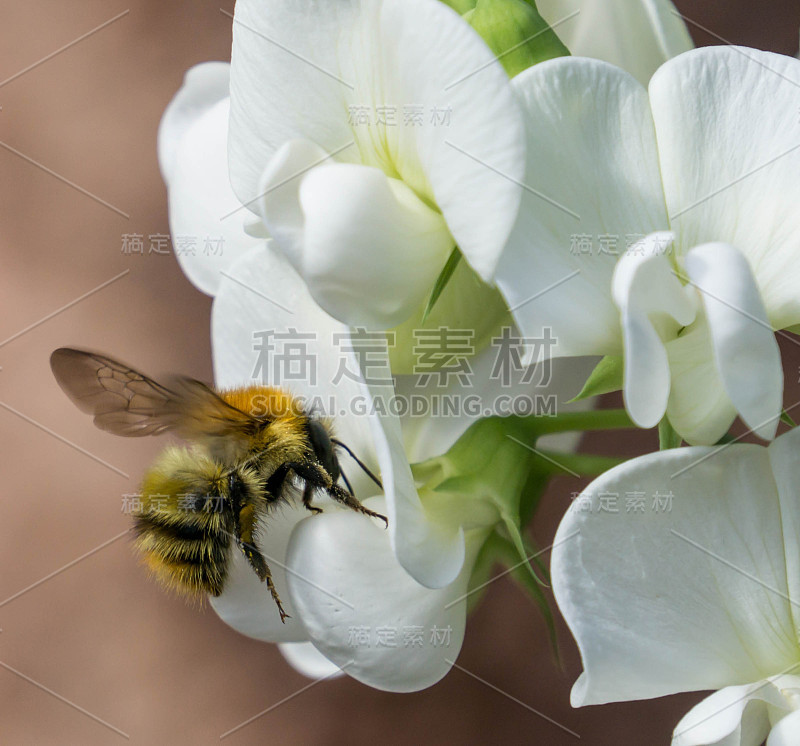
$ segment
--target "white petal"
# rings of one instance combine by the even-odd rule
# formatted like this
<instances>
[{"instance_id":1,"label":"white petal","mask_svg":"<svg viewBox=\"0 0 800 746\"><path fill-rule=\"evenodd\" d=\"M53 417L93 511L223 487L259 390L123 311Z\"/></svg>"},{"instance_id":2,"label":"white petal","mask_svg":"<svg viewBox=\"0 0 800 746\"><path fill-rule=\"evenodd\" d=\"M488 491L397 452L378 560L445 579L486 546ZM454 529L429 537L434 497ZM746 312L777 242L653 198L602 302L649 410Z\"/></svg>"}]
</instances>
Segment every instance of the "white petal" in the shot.
<instances>
[{"instance_id":1,"label":"white petal","mask_svg":"<svg viewBox=\"0 0 800 746\"><path fill-rule=\"evenodd\" d=\"M626 407L635 423L644 428L654 427L661 420L666 410L670 387L670 374L668 357L659 329L670 324L672 332L677 332L678 326L686 326L695 319L695 306L674 273L666 253L671 248L672 236L668 233L657 233L646 237L620 259L614 273L612 286L614 299L620 311L624 345L624 394Z\"/></svg>"},{"instance_id":2,"label":"white petal","mask_svg":"<svg viewBox=\"0 0 800 746\"><path fill-rule=\"evenodd\" d=\"M628 71L645 85L658 67L670 58L694 48L687 27L670 0L537 0L537 8L550 25L557 24L554 29L573 55L596 58L607 61ZM563 20L577 11L579 13L568 20Z\"/></svg>"},{"instance_id":3,"label":"white petal","mask_svg":"<svg viewBox=\"0 0 800 746\"><path fill-rule=\"evenodd\" d=\"M299 138L309 139L328 152L347 146L354 139L347 118L348 87L353 83L341 78L336 48L343 30L354 24L358 6L352 2L325 3L299 2L274 4L245 0L236 4L234 21L231 72L231 117L230 160L233 188L244 204L248 204L258 196L259 181L267 165L279 147L287 141ZM340 155L341 159L354 158L351 148Z\"/></svg>"},{"instance_id":4,"label":"white petal","mask_svg":"<svg viewBox=\"0 0 800 746\"><path fill-rule=\"evenodd\" d=\"M427 298L453 247L453 241L440 214L427 207L403 182L388 178L378 169L350 164L321 165L304 173L308 159L319 162L319 148L303 141L293 141L282 148L268 168L261 186L263 217L272 234L281 244L288 243L287 253L307 284L315 300L332 316L352 325L389 328L403 322Z\"/></svg>"},{"instance_id":5,"label":"white petal","mask_svg":"<svg viewBox=\"0 0 800 746\"><path fill-rule=\"evenodd\" d=\"M596 60L563 58L536 65L511 81L522 102L528 125L526 191L516 225L501 260L496 279L525 337L540 337L548 327L559 342L553 353L558 356L621 354L619 316L611 297L611 279L618 257L625 252L627 242L667 227L654 132L646 91L636 80L623 71Z\"/></svg>"},{"instance_id":6,"label":"white petal","mask_svg":"<svg viewBox=\"0 0 800 746\"><path fill-rule=\"evenodd\" d=\"M754 445L734 445L715 452L707 448L674 449L637 458L607 472L586 488L586 499L576 500L559 527L552 559L553 589L559 606L578 643L585 669L572 691L574 706L662 696L676 692L722 688L760 680L797 663L798 647L792 598L799 598L787 575L782 509L766 448ZM630 507L628 498L644 497L644 512ZM617 512L611 512L615 495Z\"/></svg>"},{"instance_id":7,"label":"white petal","mask_svg":"<svg viewBox=\"0 0 800 746\"><path fill-rule=\"evenodd\" d=\"M782 719L775 725L770 733L766 746L796 746L800 741L800 711L795 711Z\"/></svg>"},{"instance_id":8,"label":"white petal","mask_svg":"<svg viewBox=\"0 0 800 746\"><path fill-rule=\"evenodd\" d=\"M299 194L303 176L316 166L328 161L331 156L314 143L306 140L296 139L284 143L269 162L259 182L259 194L247 206L258 211L264 221L268 223L271 234L298 273L302 273L304 268L303 253L303 234L305 217L303 213Z\"/></svg>"},{"instance_id":9,"label":"white petal","mask_svg":"<svg viewBox=\"0 0 800 746\"><path fill-rule=\"evenodd\" d=\"M718 370L726 391L745 423L761 437L768 440L775 436L782 407L783 377L780 352L752 271L745 257L732 246L716 243L694 247L686 257L686 269L703 302Z\"/></svg>"},{"instance_id":10,"label":"white petal","mask_svg":"<svg viewBox=\"0 0 800 746\"><path fill-rule=\"evenodd\" d=\"M383 43L391 50L385 59L384 79L390 79L391 71L401 71L393 95L401 107L411 99L427 112L451 110L448 126L425 126L417 129L405 127L397 142L400 176L419 192L423 192L423 178L429 184L435 201L467 262L486 282L492 278L512 228L520 203L525 165L525 136L522 116L505 72L491 51L469 25L441 2L428 0L393 0L384 3L382 26ZM421 171L419 182L414 177L418 157Z\"/></svg>"},{"instance_id":11,"label":"white petal","mask_svg":"<svg viewBox=\"0 0 800 746\"><path fill-rule=\"evenodd\" d=\"M800 679L790 675L777 675L767 680L744 686L727 687L709 696L691 710L681 721L674 731L672 746L761 746L770 729L770 722L779 721L770 733L766 746L789 746L797 743L798 727L797 713L789 714L793 706L791 700L796 700Z\"/></svg>"},{"instance_id":12,"label":"white petal","mask_svg":"<svg viewBox=\"0 0 800 746\"><path fill-rule=\"evenodd\" d=\"M256 639L272 642L296 642L308 640L308 636L297 611L289 601L286 567L286 553L289 539L297 523L309 515L305 508L293 506L284 507L259 523L260 535L256 542L270 567L274 582L279 595L290 618L282 624L278 609L265 583L261 582L241 552L234 546L231 550L231 559L223 593L218 597L209 597L210 605L224 622L240 633Z\"/></svg>"},{"instance_id":13,"label":"white petal","mask_svg":"<svg viewBox=\"0 0 800 746\"><path fill-rule=\"evenodd\" d=\"M188 129L206 112L214 105L229 96L230 64L225 62L205 62L190 68L185 75L182 86L167 106L160 122L158 133L158 156L161 173L164 180L169 183L172 173L177 150Z\"/></svg>"},{"instance_id":14,"label":"white petal","mask_svg":"<svg viewBox=\"0 0 800 746\"><path fill-rule=\"evenodd\" d=\"M436 588L449 583L458 575L464 561L464 540L458 525L441 526L430 522L419 500L404 448L398 419L391 409L393 394L384 340L382 346L369 334L353 334L318 308L299 277L280 253L269 247L252 250L232 268L215 301L212 320L216 384L226 389L256 380L283 385L324 413L334 414L336 433L382 478L389 505L390 532L401 562L421 582ZM291 333L311 335L301 352L310 356L317 382L279 377L271 365L276 357L268 358L260 369L255 332ZM346 469L358 497L371 493L371 482L356 468ZM365 387L361 371L368 380Z\"/></svg>"},{"instance_id":15,"label":"white petal","mask_svg":"<svg viewBox=\"0 0 800 746\"><path fill-rule=\"evenodd\" d=\"M466 391L457 379L441 386L434 375L425 387L421 387L417 376L397 376L396 393L410 402L424 397L431 405L430 416L413 416L401 417L401 424L408 460L414 463L438 456L446 452L474 421L482 417L516 414L526 415L545 410L552 405L551 397L555 398L554 410L558 413L590 408L590 399L566 405L581 389L597 363L596 358L555 359L540 363L536 371L521 368L514 370L508 384L504 382L496 367L501 356L505 354L502 347L490 346L472 359L469 387ZM577 445L581 434L572 433L546 437L547 448L571 452ZM455 412L434 410L432 405L436 402L455 401L461 405Z\"/></svg>"},{"instance_id":16,"label":"white petal","mask_svg":"<svg viewBox=\"0 0 800 746\"><path fill-rule=\"evenodd\" d=\"M503 70L481 38L454 12L436 0L344 0L334 3L317 3L310 0L268 6L254 0L242 0L236 5L232 62L231 168L234 188L244 203L257 197L259 180L269 160L283 143L298 138L309 140L338 159L377 167L402 180L422 198L436 203L467 260L481 276L490 277L514 220L520 199L524 149L521 118ZM376 124L379 106L395 111L395 124ZM360 125L351 117L353 107L365 107L371 123ZM414 125L415 111L421 111L423 120Z\"/></svg>"},{"instance_id":17,"label":"white petal","mask_svg":"<svg viewBox=\"0 0 800 746\"><path fill-rule=\"evenodd\" d=\"M330 661L312 644L307 642L299 643L283 643L278 646L280 651L288 662L299 672L311 679L326 679L339 677L344 674L338 666Z\"/></svg>"},{"instance_id":18,"label":"white petal","mask_svg":"<svg viewBox=\"0 0 800 746\"><path fill-rule=\"evenodd\" d=\"M278 250L269 245L251 250L233 266L221 286L213 307L212 333L215 379L220 388L231 388L256 382L284 387L300 397L308 408L333 417L337 435L370 467L375 467L376 461L368 416L357 410L353 404L365 401L366 392L349 343L349 329L326 314L315 304L303 282ZM364 474L351 466L346 471L360 497L372 484ZM306 365L293 369L288 360L289 356ZM296 347L283 347L292 340Z\"/></svg>"},{"instance_id":19,"label":"white petal","mask_svg":"<svg viewBox=\"0 0 800 746\"><path fill-rule=\"evenodd\" d=\"M723 241L743 251L753 269L773 328L784 328L800 321L800 304L797 253L800 248L800 212L796 209L800 196L800 140L797 117L800 100L800 60L740 47L709 47L685 54L665 64L650 83L650 95L657 132L668 210L682 251L712 241Z\"/></svg>"},{"instance_id":20,"label":"white petal","mask_svg":"<svg viewBox=\"0 0 800 746\"><path fill-rule=\"evenodd\" d=\"M697 320L676 338L665 343L670 367L671 386L667 408L667 415L671 424L684 440L693 445L711 445L716 443L727 433L735 419L737 413L726 392L714 357L710 333L703 310L699 308Z\"/></svg>"},{"instance_id":21,"label":"white petal","mask_svg":"<svg viewBox=\"0 0 800 746\"><path fill-rule=\"evenodd\" d=\"M792 598L800 603L800 503L797 486L800 481L800 428L793 428L769 444L768 451L781 502L781 511L784 527L784 541L787 569ZM800 641L800 620L794 624L797 637ZM791 672L800 675L800 668Z\"/></svg>"},{"instance_id":22,"label":"white petal","mask_svg":"<svg viewBox=\"0 0 800 746\"><path fill-rule=\"evenodd\" d=\"M360 368L364 373L368 391L366 407L377 415L369 419L386 498L391 543L400 564L418 582L430 588L441 588L452 583L462 570L465 558L464 533L456 515L448 525L432 521L426 513L418 495L406 452L399 419L391 404L395 396L385 341L381 347L368 335L354 332L352 338Z\"/></svg>"},{"instance_id":23,"label":"white petal","mask_svg":"<svg viewBox=\"0 0 800 746\"><path fill-rule=\"evenodd\" d=\"M287 559L293 571L290 582L292 598L316 647L349 675L375 688L400 692L416 691L433 685L445 675L458 655L463 639L466 617L466 602L463 598L480 541L472 542L468 562L455 582L440 590L430 590L416 583L397 562L385 530L368 519L348 511L330 511L303 522L293 536ZM373 510L384 510L383 500L367 501Z\"/></svg>"},{"instance_id":24,"label":"white petal","mask_svg":"<svg viewBox=\"0 0 800 746\"><path fill-rule=\"evenodd\" d=\"M212 335L216 384L222 388L232 388L256 382L282 385L320 412L335 415L336 433L372 468L377 468L367 416L357 413L351 405L354 400L364 397L357 367L346 345L335 344L334 334L347 339L347 329L320 310L309 296L306 287L282 255L267 245L251 250L231 268L221 285L213 306ZM273 600L240 554L234 551L230 578L223 595L211 602L218 614L231 626L249 636L272 641L301 641L307 639L296 611L287 603L287 611L293 617L281 625ZM284 564L286 544L296 523L309 515L307 510L291 504L266 519L259 545L270 564L278 591L286 601ZM302 376L287 374L279 362L284 353L278 343L271 354L267 346L277 333L302 346L291 356L306 359L309 366ZM345 458L343 462L358 497L368 496L371 482ZM253 335L257 332L270 332L267 343ZM268 352L258 352L258 345L263 345Z\"/></svg>"},{"instance_id":25,"label":"white petal","mask_svg":"<svg viewBox=\"0 0 800 746\"><path fill-rule=\"evenodd\" d=\"M191 123L183 119L166 127L169 137L171 158L163 168L168 189L170 229L173 251L190 281L203 292L214 296L222 280L219 272L227 270L245 251L263 242L245 233L245 219L251 219L250 213L241 207L230 186L228 174L227 143L229 99L223 99L201 111ZM176 115L169 108L163 122L169 123Z\"/></svg>"},{"instance_id":26,"label":"white petal","mask_svg":"<svg viewBox=\"0 0 800 746\"><path fill-rule=\"evenodd\" d=\"M776 699L774 687L763 681L754 684L728 687L714 693L695 706L677 725L673 734L672 746L761 746L769 730L769 720L767 714L767 706L763 700L765 695Z\"/></svg>"}]
</instances>

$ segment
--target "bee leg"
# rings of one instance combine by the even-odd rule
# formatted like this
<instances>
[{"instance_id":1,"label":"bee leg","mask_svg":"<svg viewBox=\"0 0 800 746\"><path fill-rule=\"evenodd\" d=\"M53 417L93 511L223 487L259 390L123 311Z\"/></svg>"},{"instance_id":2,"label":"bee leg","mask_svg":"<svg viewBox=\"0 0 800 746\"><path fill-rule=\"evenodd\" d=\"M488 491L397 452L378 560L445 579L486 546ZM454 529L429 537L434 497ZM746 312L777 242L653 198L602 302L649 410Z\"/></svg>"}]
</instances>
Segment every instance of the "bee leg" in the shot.
<instances>
[{"instance_id":1,"label":"bee leg","mask_svg":"<svg viewBox=\"0 0 800 746\"><path fill-rule=\"evenodd\" d=\"M264 562L265 570L265 577L261 579L266 582L269 590L273 599L276 604L280 614L281 622L285 624L285 619L291 617L285 611L282 605L282 603L274 584L269 566Z\"/></svg>"},{"instance_id":2,"label":"bee leg","mask_svg":"<svg viewBox=\"0 0 800 746\"><path fill-rule=\"evenodd\" d=\"M306 482L303 492L302 499L304 507L315 515L324 512L321 508L311 505L311 501L315 488L310 482Z\"/></svg>"},{"instance_id":3,"label":"bee leg","mask_svg":"<svg viewBox=\"0 0 800 746\"><path fill-rule=\"evenodd\" d=\"M388 528L388 519L383 515L367 508L360 503L354 495L338 485L332 485L325 490L333 499L360 513L382 520Z\"/></svg>"},{"instance_id":4,"label":"bee leg","mask_svg":"<svg viewBox=\"0 0 800 746\"><path fill-rule=\"evenodd\" d=\"M285 624L285 619L291 617L285 611L278 593L273 581L269 566L264 558L258 550L253 545L242 541L239 545L249 564L261 581L266 583L271 595L279 610L281 621Z\"/></svg>"},{"instance_id":5,"label":"bee leg","mask_svg":"<svg viewBox=\"0 0 800 746\"><path fill-rule=\"evenodd\" d=\"M301 462L289 462L285 465L294 472L309 485L313 488L326 489L333 484L332 479L325 469L313 461L308 460Z\"/></svg>"},{"instance_id":6,"label":"bee leg","mask_svg":"<svg viewBox=\"0 0 800 746\"><path fill-rule=\"evenodd\" d=\"M298 476L306 481L306 486L310 486L314 489L324 489L333 499L362 514L381 519L388 527L388 519L383 515L365 508L353 494L333 482L329 474L320 466L312 461L287 464Z\"/></svg>"},{"instance_id":7,"label":"bee leg","mask_svg":"<svg viewBox=\"0 0 800 746\"><path fill-rule=\"evenodd\" d=\"M241 479L234 473L229 476L229 493L234 513L234 524L236 539L239 547L253 570L262 582L266 582L272 597L278 608L282 623L289 616L284 609L274 584L269 566L255 544L256 512L253 506L245 502L241 493Z\"/></svg>"}]
</instances>

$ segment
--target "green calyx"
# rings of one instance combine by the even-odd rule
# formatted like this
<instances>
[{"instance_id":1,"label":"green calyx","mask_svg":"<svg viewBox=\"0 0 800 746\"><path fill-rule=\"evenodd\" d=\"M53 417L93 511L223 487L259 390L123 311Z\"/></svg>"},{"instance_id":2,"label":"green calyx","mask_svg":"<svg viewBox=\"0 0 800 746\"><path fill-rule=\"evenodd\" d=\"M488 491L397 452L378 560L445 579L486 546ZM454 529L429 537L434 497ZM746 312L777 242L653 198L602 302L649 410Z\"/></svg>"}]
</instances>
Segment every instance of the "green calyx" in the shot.
<instances>
[{"instance_id":1,"label":"green calyx","mask_svg":"<svg viewBox=\"0 0 800 746\"><path fill-rule=\"evenodd\" d=\"M596 476L620 462L616 459L580 454L552 454L537 446L539 437L560 432L632 427L626 414L618 410L600 410L587 412L566 413L555 417L498 416L481 419L472 424L447 453L412 466L415 479L422 486L419 491L427 513L434 521L451 524L455 521L466 530L503 525L523 556L524 552L520 536L521 529L530 518L549 478L557 475Z\"/></svg>"},{"instance_id":2,"label":"green calyx","mask_svg":"<svg viewBox=\"0 0 800 746\"><path fill-rule=\"evenodd\" d=\"M518 534L520 527L520 504L522 493L530 472L538 467L537 461L517 436L532 440L522 418L491 417L477 421L468 429L446 454L414 466L414 477L425 484L419 493L426 510L435 521L452 522L454 518L466 529L491 527L501 523L507 524Z\"/></svg>"},{"instance_id":3,"label":"green calyx","mask_svg":"<svg viewBox=\"0 0 800 746\"><path fill-rule=\"evenodd\" d=\"M412 466L421 501L430 519L442 525L459 525L467 532L485 531L487 537L478 557L469 591L477 599L493 565L499 561L508 567L511 575L529 592L551 622L542 586L547 585L547 568L541 557L524 533L524 528L531 519L551 477L557 475L596 476L618 464L621 460L591 455L551 453L537 446L541 436L560 432L631 427L632 423L622 410L567 413L553 417L492 417L479 420L470 426L446 454Z\"/></svg>"},{"instance_id":4,"label":"green calyx","mask_svg":"<svg viewBox=\"0 0 800 746\"><path fill-rule=\"evenodd\" d=\"M440 0L446 5L450 7L458 13L462 15L473 10L477 4L477 0Z\"/></svg>"},{"instance_id":5,"label":"green calyx","mask_svg":"<svg viewBox=\"0 0 800 746\"><path fill-rule=\"evenodd\" d=\"M504 299L498 290L482 281L466 261L459 259L460 253L455 249L428 301L408 319L389 332L389 358L393 375L406 375L424 372L431 373L440 368L450 367L460 358L470 358L488 347L504 326L510 326L513 322ZM433 348L437 330L442 330L439 350ZM455 359L447 354L448 349L457 351Z\"/></svg>"},{"instance_id":6,"label":"green calyx","mask_svg":"<svg viewBox=\"0 0 800 746\"><path fill-rule=\"evenodd\" d=\"M534 65L552 58L569 55L569 51L539 13L533 0L442 0L463 16L483 39L494 53L511 78Z\"/></svg>"}]
</instances>

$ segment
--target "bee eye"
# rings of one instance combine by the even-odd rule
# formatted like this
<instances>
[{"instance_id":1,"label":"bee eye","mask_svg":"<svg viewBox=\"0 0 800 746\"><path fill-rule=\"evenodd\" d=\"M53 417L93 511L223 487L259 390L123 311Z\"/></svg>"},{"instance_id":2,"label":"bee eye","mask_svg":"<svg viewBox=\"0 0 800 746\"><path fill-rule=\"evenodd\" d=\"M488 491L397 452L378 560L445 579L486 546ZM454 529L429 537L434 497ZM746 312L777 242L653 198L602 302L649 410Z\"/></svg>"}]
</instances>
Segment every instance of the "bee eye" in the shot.
<instances>
[{"instance_id":1,"label":"bee eye","mask_svg":"<svg viewBox=\"0 0 800 746\"><path fill-rule=\"evenodd\" d=\"M340 469L338 461L328 432L320 421L316 420L310 420L307 425L307 433L315 456L334 481L338 480Z\"/></svg>"}]
</instances>

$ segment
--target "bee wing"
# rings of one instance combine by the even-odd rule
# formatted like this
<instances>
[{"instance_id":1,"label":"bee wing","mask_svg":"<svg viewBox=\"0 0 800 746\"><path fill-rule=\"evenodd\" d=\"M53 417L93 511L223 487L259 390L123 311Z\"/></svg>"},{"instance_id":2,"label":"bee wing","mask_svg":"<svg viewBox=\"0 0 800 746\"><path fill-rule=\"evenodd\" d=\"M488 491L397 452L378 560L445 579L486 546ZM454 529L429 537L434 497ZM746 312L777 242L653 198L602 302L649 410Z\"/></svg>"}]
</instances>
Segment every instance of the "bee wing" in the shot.
<instances>
[{"instance_id":1,"label":"bee wing","mask_svg":"<svg viewBox=\"0 0 800 746\"><path fill-rule=\"evenodd\" d=\"M188 439L197 439L240 432L253 421L248 415L229 405L202 383L189 379L177 378L172 389L164 386L133 368L103 355L87 351L65 348L59 348L51 354L51 367L59 385L81 411L93 415L95 425L102 430L118 435L132 437L158 434L170 430L175 430Z\"/></svg>"},{"instance_id":2,"label":"bee wing","mask_svg":"<svg viewBox=\"0 0 800 746\"><path fill-rule=\"evenodd\" d=\"M205 384L194 379L183 377L176 377L170 380L172 398L170 405L176 417L175 428L181 436L188 440L199 441L217 438L224 438L230 441L232 446L236 440L244 443L261 424L256 418L229 404Z\"/></svg>"}]
</instances>

